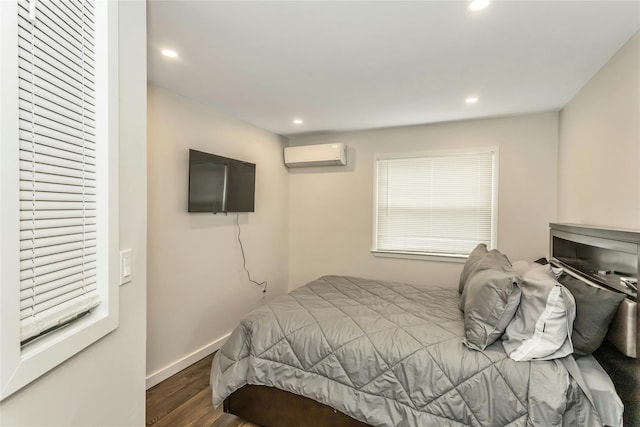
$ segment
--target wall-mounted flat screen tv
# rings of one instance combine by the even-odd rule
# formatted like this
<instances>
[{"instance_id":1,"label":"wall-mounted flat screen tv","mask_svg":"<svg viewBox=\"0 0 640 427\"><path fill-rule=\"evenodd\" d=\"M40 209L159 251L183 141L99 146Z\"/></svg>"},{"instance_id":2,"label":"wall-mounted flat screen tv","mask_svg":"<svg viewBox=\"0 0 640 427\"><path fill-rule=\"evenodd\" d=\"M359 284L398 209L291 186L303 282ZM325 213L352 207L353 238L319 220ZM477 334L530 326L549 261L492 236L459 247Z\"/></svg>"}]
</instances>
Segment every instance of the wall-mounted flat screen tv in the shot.
<instances>
[{"instance_id":1,"label":"wall-mounted flat screen tv","mask_svg":"<svg viewBox=\"0 0 640 427\"><path fill-rule=\"evenodd\" d=\"M230 212L254 212L255 186L255 177L256 165L251 163L189 149L189 188L188 211L193 212L225 213Z\"/></svg>"}]
</instances>

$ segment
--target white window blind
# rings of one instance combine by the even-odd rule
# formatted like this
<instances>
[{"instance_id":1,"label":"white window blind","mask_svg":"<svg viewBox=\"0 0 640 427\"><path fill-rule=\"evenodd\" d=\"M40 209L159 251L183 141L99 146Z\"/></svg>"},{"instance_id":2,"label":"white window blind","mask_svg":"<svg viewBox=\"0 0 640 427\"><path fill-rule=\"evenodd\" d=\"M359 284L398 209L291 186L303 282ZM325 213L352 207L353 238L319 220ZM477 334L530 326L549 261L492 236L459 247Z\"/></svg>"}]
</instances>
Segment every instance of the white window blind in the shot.
<instances>
[{"instance_id":1,"label":"white window blind","mask_svg":"<svg viewBox=\"0 0 640 427\"><path fill-rule=\"evenodd\" d=\"M470 253L478 243L485 243L492 247L495 223L494 200L494 152L462 153L417 157L384 159L377 160L376 236L374 247L375 251L443 255L462 255Z\"/></svg>"},{"instance_id":2,"label":"white window blind","mask_svg":"<svg viewBox=\"0 0 640 427\"><path fill-rule=\"evenodd\" d=\"M94 3L88 0L76 1L18 0L18 40L20 235L20 296L21 340L22 344L78 317L100 304L96 281L96 125Z\"/></svg>"}]
</instances>

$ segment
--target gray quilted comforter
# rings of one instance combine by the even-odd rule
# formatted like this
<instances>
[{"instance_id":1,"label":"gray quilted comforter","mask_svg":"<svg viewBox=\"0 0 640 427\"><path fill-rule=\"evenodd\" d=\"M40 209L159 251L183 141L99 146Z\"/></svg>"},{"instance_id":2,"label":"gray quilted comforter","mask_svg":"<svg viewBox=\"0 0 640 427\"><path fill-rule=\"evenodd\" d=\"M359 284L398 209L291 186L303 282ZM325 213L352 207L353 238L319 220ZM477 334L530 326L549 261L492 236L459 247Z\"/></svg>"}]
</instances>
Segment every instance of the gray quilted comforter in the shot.
<instances>
[{"instance_id":1,"label":"gray quilted comforter","mask_svg":"<svg viewBox=\"0 0 640 427\"><path fill-rule=\"evenodd\" d=\"M580 388L559 361L515 362L507 357L499 340L483 352L467 349L462 342L464 331L457 290L369 280L342 276L325 276L272 301L250 313L233 332L213 361L211 379L214 406L218 406L231 393L246 384L266 385L303 395L330 406L356 419L375 426L513 426L598 425L597 416Z\"/></svg>"}]
</instances>

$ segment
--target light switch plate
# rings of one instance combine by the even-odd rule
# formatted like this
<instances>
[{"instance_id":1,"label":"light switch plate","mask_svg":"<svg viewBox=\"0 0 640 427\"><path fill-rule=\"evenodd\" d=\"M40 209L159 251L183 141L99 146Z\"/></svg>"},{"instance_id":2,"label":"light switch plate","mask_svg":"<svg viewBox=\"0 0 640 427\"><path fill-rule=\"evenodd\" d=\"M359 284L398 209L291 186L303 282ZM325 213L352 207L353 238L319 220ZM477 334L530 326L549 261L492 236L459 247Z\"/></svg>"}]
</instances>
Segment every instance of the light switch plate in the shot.
<instances>
[{"instance_id":1,"label":"light switch plate","mask_svg":"<svg viewBox=\"0 0 640 427\"><path fill-rule=\"evenodd\" d=\"M132 250L130 249L120 250L120 286L132 281Z\"/></svg>"}]
</instances>

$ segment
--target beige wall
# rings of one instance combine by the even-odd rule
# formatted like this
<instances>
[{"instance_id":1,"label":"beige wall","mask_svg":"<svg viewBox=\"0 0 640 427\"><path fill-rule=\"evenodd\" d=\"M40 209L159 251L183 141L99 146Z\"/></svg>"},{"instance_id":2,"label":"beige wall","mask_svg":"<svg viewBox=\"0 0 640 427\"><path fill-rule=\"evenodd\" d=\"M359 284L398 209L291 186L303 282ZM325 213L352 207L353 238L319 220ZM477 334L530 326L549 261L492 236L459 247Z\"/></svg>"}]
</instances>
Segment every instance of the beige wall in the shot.
<instances>
[{"instance_id":1,"label":"beige wall","mask_svg":"<svg viewBox=\"0 0 640 427\"><path fill-rule=\"evenodd\" d=\"M579 92L560 113L558 216L559 221L605 226L640 229L640 33L637 33Z\"/></svg>"},{"instance_id":2,"label":"beige wall","mask_svg":"<svg viewBox=\"0 0 640 427\"><path fill-rule=\"evenodd\" d=\"M288 178L282 159L283 141L280 137L225 115L216 110L158 87L150 86L148 102L148 265L149 273L147 373L152 383L181 366L186 365L218 348L220 339L230 332L247 312L263 302L261 289L248 281L245 273L235 224L236 214L187 213L188 181L188 152L189 148L256 163L255 213L241 213L239 219L248 268L256 281L268 280L268 299L287 291L288 267Z\"/></svg>"},{"instance_id":3,"label":"beige wall","mask_svg":"<svg viewBox=\"0 0 640 427\"><path fill-rule=\"evenodd\" d=\"M290 138L291 146L338 141L348 144L348 166L290 169L290 287L294 288L324 274L347 274L403 281L452 285L456 283L463 264L372 257L373 168L374 154L430 151L487 146L500 146L498 240L498 247L513 260L524 259L532 260L548 254L548 223L554 220L556 215L557 161L557 113L543 113L521 116L345 133L320 136L303 136Z\"/></svg>"},{"instance_id":4,"label":"beige wall","mask_svg":"<svg viewBox=\"0 0 640 427\"><path fill-rule=\"evenodd\" d=\"M119 236L121 248L131 248L133 256L133 281L120 288L119 327L114 331L88 348L3 401L0 407L0 426L62 426L66 427L107 426L143 426L145 422L145 388L146 270L146 34L146 3L142 1L128 1L119 3L119 23L120 99L119 114L120 130L119 159L120 201Z\"/></svg>"}]
</instances>

